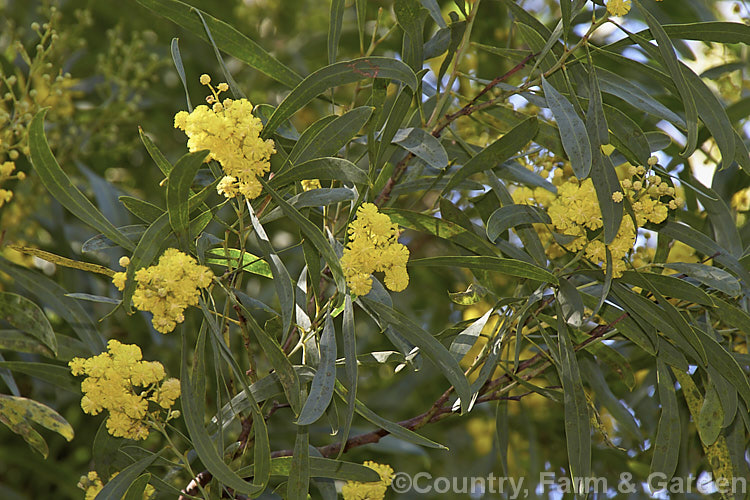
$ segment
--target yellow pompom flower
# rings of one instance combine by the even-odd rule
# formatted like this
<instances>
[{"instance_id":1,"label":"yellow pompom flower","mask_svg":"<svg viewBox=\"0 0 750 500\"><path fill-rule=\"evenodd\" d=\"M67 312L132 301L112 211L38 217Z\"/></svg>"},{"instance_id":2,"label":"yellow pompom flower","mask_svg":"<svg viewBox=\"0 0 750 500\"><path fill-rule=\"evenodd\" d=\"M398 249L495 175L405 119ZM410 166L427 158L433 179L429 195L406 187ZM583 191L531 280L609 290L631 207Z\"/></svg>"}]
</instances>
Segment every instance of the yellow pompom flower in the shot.
<instances>
[{"instance_id":1,"label":"yellow pompom flower","mask_svg":"<svg viewBox=\"0 0 750 500\"><path fill-rule=\"evenodd\" d=\"M86 375L81 384L82 396L81 406L85 413L96 415L105 410L110 412L105 425L112 436L138 440L146 439L149 434L148 421L158 418L158 410L149 412L148 401L154 401L163 409L170 409L180 394L179 380L172 378L165 380L166 374L160 362L143 361L140 346L123 344L113 339L107 343L108 351L89 358L74 358L68 363L73 376Z\"/></svg>"},{"instance_id":2,"label":"yellow pompom flower","mask_svg":"<svg viewBox=\"0 0 750 500\"><path fill-rule=\"evenodd\" d=\"M321 184L319 180L317 179L312 179L308 180L301 180L301 184L304 191L308 191L316 189L321 189Z\"/></svg>"},{"instance_id":3,"label":"yellow pompom flower","mask_svg":"<svg viewBox=\"0 0 750 500\"><path fill-rule=\"evenodd\" d=\"M630 11L631 7L631 0L608 0L606 3L606 7L609 14L613 16L624 16Z\"/></svg>"},{"instance_id":4,"label":"yellow pompom flower","mask_svg":"<svg viewBox=\"0 0 750 500\"><path fill-rule=\"evenodd\" d=\"M368 482L347 481L341 490L344 500L382 500L393 479L394 471L390 466L381 464L371 461L365 461L364 465L376 471L380 476L380 481Z\"/></svg>"},{"instance_id":5,"label":"yellow pompom flower","mask_svg":"<svg viewBox=\"0 0 750 500\"><path fill-rule=\"evenodd\" d=\"M93 500L104 487L103 483L96 471L89 471L86 475L82 476L78 482L77 487L85 491L85 495L84 500ZM155 492L155 488L150 484L144 489L142 498L146 500L152 497ZM116 472L110 476L110 481L120 473Z\"/></svg>"},{"instance_id":6,"label":"yellow pompom flower","mask_svg":"<svg viewBox=\"0 0 750 500\"><path fill-rule=\"evenodd\" d=\"M159 264L138 270L134 276L137 283L136 289L133 295L133 304L139 310L151 312L153 316L152 323L155 329L162 333L168 333L175 329L176 324L184 321L184 311L187 307L197 305L200 295L200 288L207 288L211 283L213 274L209 268L199 265L194 258L174 248L166 250L159 260ZM118 273L112 278L115 285L122 290L124 286L124 273Z\"/></svg>"},{"instance_id":7,"label":"yellow pompom flower","mask_svg":"<svg viewBox=\"0 0 750 500\"><path fill-rule=\"evenodd\" d=\"M363 203L357 211L357 219L351 223L348 229L350 240L343 253L341 264L348 284L353 293L357 295L366 295L372 287L372 280L370 276L373 272L380 271L385 272L385 283L388 288L394 291L403 291L408 284L409 279L406 266L409 256L409 249L397 241L399 233L398 225L392 222L388 216L379 212L376 206L371 203Z\"/></svg>"},{"instance_id":8,"label":"yellow pompom flower","mask_svg":"<svg viewBox=\"0 0 750 500\"><path fill-rule=\"evenodd\" d=\"M229 98L220 103L218 95L229 87L224 83L218 85L217 90L210 86L210 77L202 74L201 83L210 87L213 94L210 98L211 107L204 105L197 106L192 112L179 111L174 118L174 126L184 131L188 138L188 147L191 152L207 149L209 153L206 160L217 160L226 175L217 187L218 192L228 198L241 194L249 199L257 198L263 188L257 178L270 171L270 156L276 152L273 141L260 139L262 124L259 118L252 115L253 105L246 99L233 100Z\"/></svg>"}]
</instances>

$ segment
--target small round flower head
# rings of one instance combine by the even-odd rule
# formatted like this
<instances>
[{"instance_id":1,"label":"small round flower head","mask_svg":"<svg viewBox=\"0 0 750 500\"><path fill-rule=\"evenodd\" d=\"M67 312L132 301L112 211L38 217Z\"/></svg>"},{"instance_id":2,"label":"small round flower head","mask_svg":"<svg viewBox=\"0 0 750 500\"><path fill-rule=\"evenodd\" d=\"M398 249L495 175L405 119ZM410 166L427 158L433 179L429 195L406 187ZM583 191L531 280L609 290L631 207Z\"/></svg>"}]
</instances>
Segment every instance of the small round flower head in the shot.
<instances>
[{"instance_id":1,"label":"small round flower head","mask_svg":"<svg viewBox=\"0 0 750 500\"><path fill-rule=\"evenodd\" d=\"M149 432L148 420L156 417L156 413L148 413L148 401L154 401L163 409L170 409L181 392L178 379L164 380L166 373L161 363L142 360L141 349L136 345L123 344L113 339L107 343L107 352L88 358L74 358L68 363L73 376L86 375L81 384L83 394L81 406L85 413L95 415L105 410L109 413L106 424L109 433L114 436L137 440L147 439Z\"/></svg>"},{"instance_id":2,"label":"small round flower head","mask_svg":"<svg viewBox=\"0 0 750 500\"><path fill-rule=\"evenodd\" d=\"M658 162L658 157L651 155L653 156L650 156L647 162L650 167L651 167L655 166Z\"/></svg>"},{"instance_id":3,"label":"small round flower head","mask_svg":"<svg viewBox=\"0 0 750 500\"><path fill-rule=\"evenodd\" d=\"M210 269L197 263L194 258L170 247L161 257L157 265L138 270L135 274L137 286L133 296L133 304L137 309L151 312L153 316L152 324L156 330L165 333L171 332L177 324L184 320L183 311L190 306L197 305L200 294L200 288L208 288L214 276Z\"/></svg>"},{"instance_id":4,"label":"small round flower head","mask_svg":"<svg viewBox=\"0 0 750 500\"><path fill-rule=\"evenodd\" d=\"M631 7L631 0L607 0L606 5L607 10L610 15L615 16L624 16L630 11Z\"/></svg>"},{"instance_id":5,"label":"small round flower head","mask_svg":"<svg viewBox=\"0 0 750 500\"><path fill-rule=\"evenodd\" d=\"M182 111L175 115L174 126L184 131L188 138L188 149L193 152L205 149L210 151L205 161L215 160L220 164L226 176L217 188L218 192L227 197L233 197L240 194L249 199L257 197L263 188L258 179L270 171L270 158L275 152L273 140L261 140L262 122L252 114L253 106L247 99L225 99L219 103L219 93L229 89L227 83L220 83L215 90L211 85L209 75L203 75L200 82L209 86L213 94L208 102L211 106L199 105L190 113ZM226 177L233 178L236 185L230 185Z\"/></svg>"},{"instance_id":6,"label":"small round flower head","mask_svg":"<svg viewBox=\"0 0 750 500\"><path fill-rule=\"evenodd\" d=\"M408 249L397 241L399 233L398 225L392 222L386 214L381 214L373 203L362 203L357 212L357 219L350 224L348 230L350 237L349 242L343 253L341 264L348 284L353 293L357 295L365 295L370 291L372 284L370 274L378 271L385 272L385 282L387 287L394 291L400 291L406 288L409 280L406 265L409 255Z\"/></svg>"},{"instance_id":7,"label":"small round flower head","mask_svg":"<svg viewBox=\"0 0 750 500\"><path fill-rule=\"evenodd\" d=\"M317 179L313 179L307 180L301 180L301 184L304 191L308 191L316 189L321 189L321 184L319 180Z\"/></svg>"},{"instance_id":8,"label":"small round flower head","mask_svg":"<svg viewBox=\"0 0 750 500\"><path fill-rule=\"evenodd\" d=\"M623 193L620 191L616 191L612 193L612 200L617 203L618 203L622 202L623 198Z\"/></svg>"},{"instance_id":9,"label":"small round flower head","mask_svg":"<svg viewBox=\"0 0 750 500\"><path fill-rule=\"evenodd\" d=\"M209 75L207 74L202 74L199 79L201 84L204 85L209 85L211 81L211 79Z\"/></svg>"},{"instance_id":10,"label":"small round flower head","mask_svg":"<svg viewBox=\"0 0 750 500\"><path fill-rule=\"evenodd\" d=\"M344 500L383 500L388 487L392 484L394 472L390 466L376 463L372 461L367 461L362 464L376 471L380 477L380 481L368 482L347 481L341 490Z\"/></svg>"},{"instance_id":11,"label":"small round flower head","mask_svg":"<svg viewBox=\"0 0 750 500\"><path fill-rule=\"evenodd\" d=\"M120 266L125 268L126 267L130 264L130 261L129 257L125 256L122 256L119 260L118 262Z\"/></svg>"}]
</instances>

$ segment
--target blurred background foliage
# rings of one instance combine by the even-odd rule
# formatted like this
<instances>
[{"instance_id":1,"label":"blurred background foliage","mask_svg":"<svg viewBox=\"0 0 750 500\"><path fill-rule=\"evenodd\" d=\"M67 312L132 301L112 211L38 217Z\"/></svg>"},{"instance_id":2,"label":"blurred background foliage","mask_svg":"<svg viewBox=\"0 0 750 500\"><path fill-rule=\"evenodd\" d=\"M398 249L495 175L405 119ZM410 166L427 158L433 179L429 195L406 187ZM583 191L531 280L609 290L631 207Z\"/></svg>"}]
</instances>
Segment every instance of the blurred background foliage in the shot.
<instances>
[{"instance_id":1,"label":"blurred background foliage","mask_svg":"<svg viewBox=\"0 0 750 500\"><path fill-rule=\"evenodd\" d=\"M173 127L173 114L186 108L184 92L170 55L170 40L177 37L193 104L198 104L206 90L197 83L200 73L221 74L213 49L200 39L129 0L119 2L0 0L0 163L12 160L24 179L10 176L1 187L14 193L0 208L0 224L3 242L36 247L63 256L117 268L118 253L81 254L81 245L96 233L82 225L50 198L29 165L26 131L37 110L49 106L47 137L59 163L116 227L135 223L116 197L130 195L163 206L162 177L139 140L139 126L173 162L185 153L185 136ZM92 448L101 418L82 414L79 394L30 376L4 370L2 393L16 392L55 408L76 430L71 444L52 432L42 431L50 450L46 460L17 435L0 425L0 498L11 500L25 498L82 498L75 482L92 467ZM328 3L311 0L263 0L227 1L193 0L189 3L233 25L299 74L304 76L327 64ZM345 457L351 461L374 460L411 473L427 470L434 476L481 476L501 473L495 436L495 406L481 405L467 417L447 419L423 429L424 435L449 447L449 451L428 450L393 438L351 450ZM562 406L535 394L508 403L509 473L534 476L534 471L551 470L562 476L567 462ZM360 368L359 395L374 411L396 422L426 410L445 390L442 378L430 362L416 372L378 363ZM526 49L514 31L513 19L503 1L486 0L474 25L472 44L461 63L456 92L471 97L488 81L509 71L520 60L509 51L499 56L491 48ZM429 267L411 269L412 286L398 296L398 307L431 333L482 315L487 304L467 306L447 301L447 292L463 292L473 281L468 273L457 270L437 273ZM156 334L145 314L107 316L109 306L84 301L103 336L142 346L145 359L160 360L171 374L179 374L179 337ZM733 71L716 71L713 86L728 103L747 97L747 45L675 42L681 56L699 73L724 64L735 64ZM650 444L622 432L603 408L601 432L595 435L595 474L614 477L625 469L643 473ZM628 358L629 378L607 373L608 383L637 415L652 416L638 421L644 435L654 435L659 407L654 399L655 375L650 357ZM663 25L732 18L747 23L748 7L739 1L643 2ZM738 211L748 211L746 188L750 179L733 167L713 176L711 144L702 155L675 171L686 181L707 180ZM38 271L67 290L116 297L109 281L21 254L3 245L0 254L11 261ZM383 38L375 52L393 57L401 51L401 36L390 1L367 1L367 37ZM227 67L253 104L279 104L289 89L230 57L226 57ZM305 265L301 247L294 245L299 230L287 220L269 223L267 229L283 258L293 276ZM508 127L485 116L457 121L456 126L462 139L482 147L490 143ZM358 57L361 53L353 1L346 1L339 59ZM357 330L360 353L393 348L372 322L362 318ZM450 253L444 242L408 231L403 236L415 257ZM560 16L558 1L530 0L517 3L551 28ZM47 309L56 333L69 339L57 360L62 362L82 352L67 321ZM293 123L300 131L330 111L330 105L319 99L294 116ZM246 286L249 295L273 304L275 291L267 279L251 278ZM700 445L683 442L683 473L700 471ZM293 424L272 433L271 450L293 447ZM0 361L38 361L43 354L1 349ZM401 197L400 206L429 207L435 199L412 192ZM367 96L354 94L352 85L336 95L341 102L365 103ZM315 444L332 442L325 428L313 429ZM626 22L631 32L646 26L633 11ZM494 277L495 292L513 291L513 284ZM639 70L611 62L610 67L624 77ZM2 291L20 291L13 279L3 274ZM448 0L439 2L445 18L459 8ZM427 60L432 84L442 59ZM597 32L596 44L618 35L610 26L606 34ZM591 21L589 12L576 18L573 31ZM352 435L372 429L364 421L356 420ZM428 39L438 28L429 16L424 29ZM746 223L739 228L745 247L750 239ZM665 152L675 159L679 146L674 143ZM451 200L459 207L467 207L465 196ZM663 100L674 110L681 107L667 97ZM687 197L688 209L697 207L694 198ZM197 317L188 316L188 325L197 326Z\"/></svg>"}]
</instances>

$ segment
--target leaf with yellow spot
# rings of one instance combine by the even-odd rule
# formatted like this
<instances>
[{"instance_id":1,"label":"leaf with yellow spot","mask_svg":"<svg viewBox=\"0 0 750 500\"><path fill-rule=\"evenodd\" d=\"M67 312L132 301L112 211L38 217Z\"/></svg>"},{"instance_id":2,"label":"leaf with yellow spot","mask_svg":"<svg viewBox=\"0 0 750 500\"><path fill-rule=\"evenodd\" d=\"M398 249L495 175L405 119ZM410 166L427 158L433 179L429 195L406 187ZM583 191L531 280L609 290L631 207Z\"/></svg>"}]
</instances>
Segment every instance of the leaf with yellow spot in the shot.
<instances>
[{"instance_id":1,"label":"leaf with yellow spot","mask_svg":"<svg viewBox=\"0 0 750 500\"><path fill-rule=\"evenodd\" d=\"M725 480L727 484L732 484L733 474L733 467L730 454L725 435L721 433L714 443L708 446L703 445L704 452L714 472L714 479L717 481L721 479ZM691 377L686 373L679 370L673 369L673 372L682 389L682 391L694 421L699 422L701 410L704 404L704 399ZM728 499L732 498L732 494L722 492L722 498Z\"/></svg>"},{"instance_id":2,"label":"leaf with yellow spot","mask_svg":"<svg viewBox=\"0 0 750 500\"><path fill-rule=\"evenodd\" d=\"M47 406L30 399L0 394L0 421L17 434L23 437L26 442L46 459L48 455L48 447L41 435L32 427L32 423L38 424L63 436L68 442L74 438L74 431L71 425L60 415L54 410Z\"/></svg>"}]
</instances>

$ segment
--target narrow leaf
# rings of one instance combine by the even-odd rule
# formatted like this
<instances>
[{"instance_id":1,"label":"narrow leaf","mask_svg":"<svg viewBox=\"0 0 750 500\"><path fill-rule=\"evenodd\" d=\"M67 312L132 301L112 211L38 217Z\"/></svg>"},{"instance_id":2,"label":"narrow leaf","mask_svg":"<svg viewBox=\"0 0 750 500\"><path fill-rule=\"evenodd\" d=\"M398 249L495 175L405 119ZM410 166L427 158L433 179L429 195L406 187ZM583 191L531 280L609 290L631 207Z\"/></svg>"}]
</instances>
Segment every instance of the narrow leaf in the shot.
<instances>
[{"instance_id":1,"label":"narrow leaf","mask_svg":"<svg viewBox=\"0 0 750 500\"><path fill-rule=\"evenodd\" d=\"M47 317L38 305L23 296L6 292L0 292L0 317L14 327L28 334L36 339L51 350L56 355L57 353L57 340Z\"/></svg>"},{"instance_id":2,"label":"narrow leaf","mask_svg":"<svg viewBox=\"0 0 750 500\"><path fill-rule=\"evenodd\" d=\"M50 149L44 133L44 117L49 109L45 108L39 111L34 117L29 127L29 145L31 161L43 184L53 197L78 218L85 223L101 232L126 250L133 250L134 246L132 242L117 230L115 226L105 218L103 214L84 196L60 167Z\"/></svg>"},{"instance_id":3,"label":"narrow leaf","mask_svg":"<svg viewBox=\"0 0 750 500\"><path fill-rule=\"evenodd\" d=\"M320 340L320 359L315 376L311 385L309 395L300 413L296 423L299 427L312 424L321 417L330 403L334 390L336 375L336 369L335 365L337 353L336 346L335 330L329 313L327 313L322 334Z\"/></svg>"},{"instance_id":4,"label":"narrow leaf","mask_svg":"<svg viewBox=\"0 0 750 500\"><path fill-rule=\"evenodd\" d=\"M542 76L542 86L548 106L554 116L559 128L563 146L576 176L580 180L587 177L591 168L592 160L592 151L584 122L576 112L572 104Z\"/></svg>"}]
</instances>

